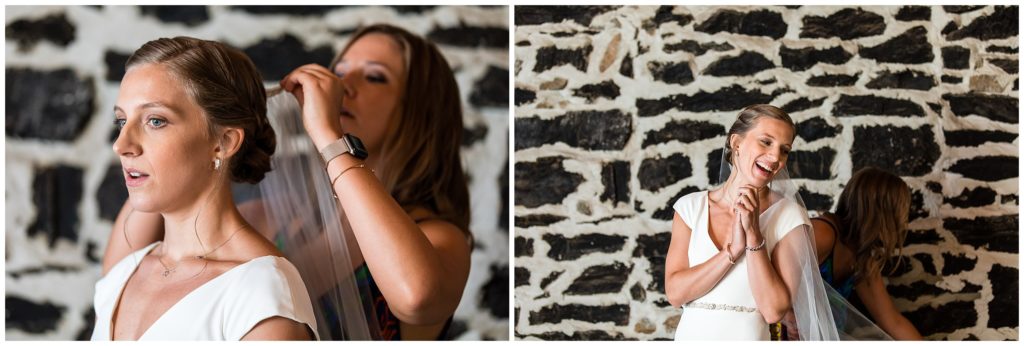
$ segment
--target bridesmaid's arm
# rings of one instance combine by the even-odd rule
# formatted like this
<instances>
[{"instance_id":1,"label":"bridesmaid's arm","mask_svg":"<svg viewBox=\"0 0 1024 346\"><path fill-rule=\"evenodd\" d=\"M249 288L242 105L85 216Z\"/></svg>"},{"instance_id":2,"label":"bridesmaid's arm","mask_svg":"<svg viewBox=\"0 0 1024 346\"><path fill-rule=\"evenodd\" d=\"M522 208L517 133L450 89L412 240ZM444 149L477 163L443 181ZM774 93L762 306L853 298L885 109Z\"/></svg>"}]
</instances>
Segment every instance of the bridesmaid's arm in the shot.
<instances>
[{"instance_id":1,"label":"bridesmaid's arm","mask_svg":"<svg viewBox=\"0 0 1024 346\"><path fill-rule=\"evenodd\" d=\"M688 249L692 232L689 228L676 212L673 219L672 234L665 265L665 288L667 299L673 306L678 307L690 302L708 293L726 274L732 265L729 261L727 251L721 251L703 263L691 267L688 258ZM732 255L735 260L739 260L739 255Z\"/></svg>"},{"instance_id":2,"label":"bridesmaid's arm","mask_svg":"<svg viewBox=\"0 0 1024 346\"><path fill-rule=\"evenodd\" d=\"M890 296L887 291L884 283L880 274L876 273L877 274L867 277L856 285L855 290L858 296L864 304L870 315L877 321L879 326L896 340L923 340L923 338L914 325L907 320L895 307Z\"/></svg>"},{"instance_id":3,"label":"bridesmaid's arm","mask_svg":"<svg viewBox=\"0 0 1024 346\"><path fill-rule=\"evenodd\" d=\"M102 260L102 276L106 274L115 264L132 252L163 238L163 217L158 213L150 213L137 211L133 211L127 200L115 220L114 225L108 239L107 245ZM131 242L130 247L125 238L125 233ZM125 222L129 222L126 229Z\"/></svg>"}]
</instances>

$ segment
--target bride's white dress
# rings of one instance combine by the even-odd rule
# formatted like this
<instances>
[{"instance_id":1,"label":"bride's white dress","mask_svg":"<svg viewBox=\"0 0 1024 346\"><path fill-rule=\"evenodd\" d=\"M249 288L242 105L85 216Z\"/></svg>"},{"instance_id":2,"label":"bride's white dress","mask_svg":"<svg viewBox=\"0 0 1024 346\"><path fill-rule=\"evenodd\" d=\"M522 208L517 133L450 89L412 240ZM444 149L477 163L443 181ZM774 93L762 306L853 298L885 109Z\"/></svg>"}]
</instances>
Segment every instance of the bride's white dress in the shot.
<instances>
[{"instance_id":1,"label":"bride's white dress","mask_svg":"<svg viewBox=\"0 0 1024 346\"><path fill-rule=\"evenodd\" d=\"M682 306L682 313L675 335L675 340L770 340L768 325L756 307L750 287L747 270L747 255L740 257L720 282L705 295ZM705 262L720 251L713 243L708 232L709 206L708 191L700 191L686 195L675 202L673 208L692 231L688 248L688 258L691 266ZM777 242L791 230L802 225L810 225L805 211L800 205L789 200L783 199L770 206L760 216L759 220L761 231L767 241L764 250L770 255Z\"/></svg>"}]
</instances>

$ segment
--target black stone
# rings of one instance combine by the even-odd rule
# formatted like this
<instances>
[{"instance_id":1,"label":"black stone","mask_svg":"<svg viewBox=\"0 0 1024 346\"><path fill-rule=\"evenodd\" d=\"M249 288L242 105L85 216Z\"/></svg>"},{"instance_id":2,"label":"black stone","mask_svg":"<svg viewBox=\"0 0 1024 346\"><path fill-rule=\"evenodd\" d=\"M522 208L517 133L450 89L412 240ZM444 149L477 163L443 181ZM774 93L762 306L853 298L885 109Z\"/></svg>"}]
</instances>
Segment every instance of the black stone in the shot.
<instances>
[{"instance_id":1,"label":"black stone","mask_svg":"<svg viewBox=\"0 0 1024 346\"><path fill-rule=\"evenodd\" d=\"M707 164L708 174L708 181L714 184L719 184L724 182L725 177L720 177L722 160L722 156L724 155L724 149L720 148L711 151L708 155L707 159L708 165Z\"/></svg>"},{"instance_id":2,"label":"black stone","mask_svg":"<svg viewBox=\"0 0 1024 346\"><path fill-rule=\"evenodd\" d=\"M515 106L518 106L531 103L536 100L536 92L529 90L519 88L515 88Z\"/></svg>"},{"instance_id":3,"label":"black stone","mask_svg":"<svg viewBox=\"0 0 1024 346\"><path fill-rule=\"evenodd\" d=\"M942 187L941 183L932 181L928 181L925 185L928 190L934 193L941 194L942 192Z\"/></svg>"},{"instance_id":4,"label":"black stone","mask_svg":"<svg viewBox=\"0 0 1024 346\"><path fill-rule=\"evenodd\" d=\"M642 145L645 147L656 144L674 141L678 141L682 143L691 143L717 137L726 132L722 125L707 122L684 119L668 123L660 129L655 131L650 131L646 135Z\"/></svg>"},{"instance_id":5,"label":"black stone","mask_svg":"<svg viewBox=\"0 0 1024 346\"><path fill-rule=\"evenodd\" d=\"M972 190L964 189L962 193L958 196L944 198L944 202L958 208L966 208L990 205L994 203L997 194L994 190L984 187L978 187Z\"/></svg>"},{"instance_id":6,"label":"black stone","mask_svg":"<svg viewBox=\"0 0 1024 346\"><path fill-rule=\"evenodd\" d=\"M928 42L927 31L924 26L918 26L908 30L902 34L876 46L870 47L862 47L859 52L860 56L882 62L913 64L931 63L935 57L932 51L932 45Z\"/></svg>"},{"instance_id":7,"label":"black stone","mask_svg":"<svg viewBox=\"0 0 1024 346\"><path fill-rule=\"evenodd\" d=\"M664 62L652 61L647 64L647 67L654 79L666 83L684 85L686 85L694 81L693 73L688 62L684 61L676 63L670 62Z\"/></svg>"},{"instance_id":8,"label":"black stone","mask_svg":"<svg viewBox=\"0 0 1024 346\"><path fill-rule=\"evenodd\" d=\"M987 47L986 51L988 52L1001 53L1005 53L1014 54L1018 53L1018 49L1017 47L1007 46L1001 46L994 45Z\"/></svg>"},{"instance_id":9,"label":"black stone","mask_svg":"<svg viewBox=\"0 0 1024 346\"><path fill-rule=\"evenodd\" d=\"M727 51L735 48L727 42L717 43L712 42L706 43L701 43L691 40L683 40L677 43L668 44L664 45L664 48L667 53L671 53L679 51L685 51L693 54L696 56L704 55L708 50L721 51Z\"/></svg>"},{"instance_id":10,"label":"black stone","mask_svg":"<svg viewBox=\"0 0 1024 346\"><path fill-rule=\"evenodd\" d=\"M894 88L903 89L928 90L937 85L933 76L926 73L910 70L905 70L897 72L884 71L865 85L869 88L876 89Z\"/></svg>"},{"instance_id":11,"label":"black stone","mask_svg":"<svg viewBox=\"0 0 1024 346\"><path fill-rule=\"evenodd\" d=\"M535 334L517 335L521 338L530 337L548 341L612 341L637 340L634 338L625 338L622 333L616 332L609 332L602 330L583 330L581 331L574 331L569 334L559 331L554 331Z\"/></svg>"},{"instance_id":12,"label":"black stone","mask_svg":"<svg viewBox=\"0 0 1024 346\"><path fill-rule=\"evenodd\" d=\"M509 171L510 160L506 153L505 157L502 161L504 165L501 171L501 175L497 178L497 185L501 194L500 199L500 214L496 221L498 222L498 229L504 231L507 235L511 221L509 215L510 206L509 205L510 200L509 196L510 190L508 185L509 177Z\"/></svg>"},{"instance_id":13,"label":"black stone","mask_svg":"<svg viewBox=\"0 0 1024 346\"><path fill-rule=\"evenodd\" d=\"M573 49L559 49L553 46L542 47L537 50L536 57L536 61L533 72L542 72L558 66L568 64L573 66L581 72L586 72L588 66L589 56L593 48L590 44L584 47Z\"/></svg>"},{"instance_id":14,"label":"black stone","mask_svg":"<svg viewBox=\"0 0 1024 346\"><path fill-rule=\"evenodd\" d=\"M6 315L5 320L6 330L16 329L31 334L42 334L56 330L64 312L68 308L61 306L55 305L49 302L38 303L13 295L7 295L5 299L5 307Z\"/></svg>"},{"instance_id":15,"label":"black stone","mask_svg":"<svg viewBox=\"0 0 1024 346\"><path fill-rule=\"evenodd\" d=\"M690 14L673 14L674 6L666 6L664 5L659 7L652 21L655 23L660 24L671 22L677 23L681 28L692 22L693 18Z\"/></svg>"},{"instance_id":16,"label":"black stone","mask_svg":"<svg viewBox=\"0 0 1024 346\"><path fill-rule=\"evenodd\" d=\"M520 237L518 236L514 238L514 257L529 257L533 256L534 252L534 245L533 247L534 240L531 238Z\"/></svg>"},{"instance_id":17,"label":"black stone","mask_svg":"<svg viewBox=\"0 0 1024 346\"><path fill-rule=\"evenodd\" d=\"M928 107L935 113L941 113L942 107L943 106L938 103L927 102Z\"/></svg>"},{"instance_id":18,"label":"black stone","mask_svg":"<svg viewBox=\"0 0 1024 346\"><path fill-rule=\"evenodd\" d=\"M641 188L651 191L655 191L689 177L693 174L692 166L688 157L682 153L678 153L664 158L651 158L643 160L639 168L637 177L640 182Z\"/></svg>"},{"instance_id":19,"label":"black stone","mask_svg":"<svg viewBox=\"0 0 1024 346\"><path fill-rule=\"evenodd\" d=\"M958 46L941 47L941 51L944 67L950 69L956 69L960 70L968 68L971 54L970 50L966 48Z\"/></svg>"},{"instance_id":20,"label":"black stone","mask_svg":"<svg viewBox=\"0 0 1024 346\"><path fill-rule=\"evenodd\" d=\"M910 260L905 256L897 256L888 258L881 271L881 274L885 276L895 277L899 277L912 271L913 267Z\"/></svg>"},{"instance_id":21,"label":"black stone","mask_svg":"<svg viewBox=\"0 0 1024 346\"><path fill-rule=\"evenodd\" d=\"M561 142L569 146L592 150L621 150L625 146L633 131L633 122L631 116L616 109L605 111L572 111L552 119L544 119L533 117L515 119L515 140L517 150Z\"/></svg>"},{"instance_id":22,"label":"black stone","mask_svg":"<svg viewBox=\"0 0 1024 346\"><path fill-rule=\"evenodd\" d=\"M615 161L605 164L602 168L601 180L604 186L604 190L600 197L601 201L611 201L614 203L628 203L630 199L630 192L629 183L632 177L629 161Z\"/></svg>"},{"instance_id":23,"label":"black stone","mask_svg":"<svg viewBox=\"0 0 1024 346\"><path fill-rule=\"evenodd\" d=\"M595 253L614 253L621 250L625 243L626 237L622 236L591 233L568 238L559 234L550 234L543 234L543 240L550 244L547 257L560 261L570 261L575 260L585 255Z\"/></svg>"},{"instance_id":24,"label":"black stone","mask_svg":"<svg viewBox=\"0 0 1024 346\"><path fill-rule=\"evenodd\" d=\"M715 76L739 76L752 75L758 72L776 67L773 63L762 55L751 51L743 51L740 55L733 57L725 57L709 64L702 73L706 75Z\"/></svg>"},{"instance_id":25,"label":"black stone","mask_svg":"<svg viewBox=\"0 0 1024 346\"><path fill-rule=\"evenodd\" d=\"M930 21L931 17L931 8L926 6L902 6L896 15L894 19L901 21L912 21L919 20Z\"/></svg>"},{"instance_id":26,"label":"black stone","mask_svg":"<svg viewBox=\"0 0 1024 346\"><path fill-rule=\"evenodd\" d=\"M992 291L993 299L988 304L989 319L987 327L993 329L1006 327L1007 328L1019 328L1019 269L1010 267L1003 266L998 264L993 264L988 276L992 286Z\"/></svg>"},{"instance_id":27,"label":"black stone","mask_svg":"<svg viewBox=\"0 0 1024 346\"><path fill-rule=\"evenodd\" d=\"M960 84L963 80L961 77L948 75L944 75L940 78L942 82L948 84Z\"/></svg>"},{"instance_id":28,"label":"black stone","mask_svg":"<svg viewBox=\"0 0 1024 346\"><path fill-rule=\"evenodd\" d=\"M500 319L508 319L509 313L508 264L496 265L492 264L490 267L490 278L483 286L479 305L489 312L491 316Z\"/></svg>"},{"instance_id":29,"label":"black stone","mask_svg":"<svg viewBox=\"0 0 1024 346\"><path fill-rule=\"evenodd\" d=\"M723 31L738 34L754 36L764 36L776 39L782 38L785 34L787 30L787 25L780 14L776 12L767 10L760 10L743 13L732 10L719 10L705 21L695 26L693 30L713 34Z\"/></svg>"},{"instance_id":30,"label":"black stone","mask_svg":"<svg viewBox=\"0 0 1024 346\"><path fill-rule=\"evenodd\" d=\"M956 256L949 253L943 253L942 255L944 264L942 271L942 276L948 276L958 274L962 272L974 270L977 260L958 255Z\"/></svg>"},{"instance_id":31,"label":"black stone","mask_svg":"<svg viewBox=\"0 0 1024 346\"><path fill-rule=\"evenodd\" d=\"M830 211L833 202L831 196L825 194L821 194L810 191L803 187L799 188L799 194L802 199L803 200L808 211Z\"/></svg>"},{"instance_id":32,"label":"black stone","mask_svg":"<svg viewBox=\"0 0 1024 346\"><path fill-rule=\"evenodd\" d=\"M472 27L461 23L456 27L442 28L436 27L426 35L428 39L437 44L472 48L476 47L508 49L509 32L507 27Z\"/></svg>"},{"instance_id":33,"label":"black stone","mask_svg":"<svg viewBox=\"0 0 1024 346\"><path fill-rule=\"evenodd\" d=\"M391 5L390 8L394 9L397 13L402 14L421 14L437 8L439 6L427 5Z\"/></svg>"},{"instance_id":34,"label":"black stone","mask_svg":"<svg viewBox=\"0 0 1024 346\"><path fill-rule=\"evenodd\" d=\"M801 122L797 124L796 129L797 135L802 138L807 142L811 142L823 138L828 138L833 137L842 131L842 125L831 126L826 120L821 117L815 117Z\"/></svg>"},{"instance_id":35,"label":"black stone","mask_svg":"<svg viewBox=\"0 0 1024 346\"><path fill-rule=\"evenodd\" d=\"M959 243L973 246L991 251L1018 253L1018 228L1019 222L1017 214L999 216L979 217L972 219L948 218L943 220L943 227L955 235Z\"/></svg>"},{"instance_id":36,"label":"black stone","mask_svg":"<svg viewBox=\"0 0 1024 346\"><path fill-rule=\"evenodd\" d=\"M630 306L623 304L616 304L605 306L594 306L578 304L553 304L548 306L543 307L538 311L531 311L529 317L529 324L534 325L549 323L557 324L565 320L574 320L595 323L610 322L614 325L619 326L626 326L629 322Z\"/></svg>"},{"instance_id":37,"label":"black stone","mask_svg":"<svg viewBox=\"0 0 1024 346\"><path fill-rule=\"evenodd\" d=\"M80 330L75 339L75 341L87 341L91 340L95 323L95 309L90 307L83 317L84 321L82 329Z\"/></svg>"},{"instance_id":38,"label":"black stone","mask_svg":"<svg viewBox=\"0 0 1024 346\"><path fill-rule=\"evenodd\" d=\"M487 133L489 129L484 125L477 125L479 126L468 128L463 128L461 147L469 147L476 143L481 141L486 138Z\"/></svg>"},{"instance_id":39,"label":"black stone","mask_svg":"<svg viewBox=\"0 0 1024 346\"><path fill-rule=\"evenodd\" d=\"M95 87L92 77L81 78L68 68L51 71L41 71L17 68L7 68L5 77L6 87L6 134L10 137L48 140L71 141L80 135L90 120L95 106Z\"/></svg>"},{"instance_id":40,"label":"black stone","mask_svg":"<svg viewBox=\"0 0 1024 346\"><path fill-rule=\"evenodd\" d=\"M165 23L178 23L183 24L188 27L194 27L208 21L210 17L206 6L193 6L172 5L168 6L139 6L141 14L145 16L152 16Z\"/></svg>"},{"instance_id":41,"label":"black stone","mask_svg":"<svg viewBox=\"0 0 1024 346\"><path fill-rule=\"evenodd\" d=\"M586 268L580 276L575 279L563 293L569 295L585 296L589 295L620 292L624 286L632 268L620 262L616 262L609 265L599 265Z\"/></svg>"},{"instance_id":42,"label":"black stone","mask_svg":"<svg viewBox=\"0 0 1024 346\"><path fill-rule=\"evenodd\" d=\"M573 21L583 26L590 26L593 18L599 15L616 9L619 6L520 6L516 5L514 12L514 24L517 26L536 25L548 23L560 23L567 20Z\"/></svg>"},{"instance_id":43,"label":"black stone","mask_svg":"<svg viewBox=\"0 0 1024 346\"><path fill-rule=\"evenodd\" d=\"M1004 204L1012 202L1013 204L1018 205L1019 205L1019 196L1016 194L1012 194L1008 195L1004 195L1000 197L1000 203Z\"/></svg>"},{"instance_id":44,"label":"black stone","mask_svg":"<svg viewBox=\"0 0 1024 346\"><path fill-rule=\"evenodd\" d=\"M648 260L650 266L647 272L652 279L646 290L664 294L665 260L671 238L671 232L663 232L653 235L640 235L637 239L637 244L632 255L636 257L642 256Z\"/></svg>"},{"instance_id":45,"label":"black stone","mask_svg":"<svg viewBox=\"0 0 1024 346\"><path fill-rule=\"evenodd\" d=\"M586 98L590 103L599 98L605 98L612 101L620 95L620 88L612 79L594 84L589 84L582 86L574 91L574 96Z\"/></svg>"},{"instance_id":46,"label":"black stone","mask_svg":"<svg viewBox=\"0 0 1024 346\"><path fill-rule=\"evenodd\" d=\"M907 285L895 285L887 287L887 291L891 294L893 298L901 298L913 301L921 297L937 297L950 294L950 291L937 287L934 283L922 281L917 281Z\"/></svg>"},{"instance_id":47,"label":"black stone","mask_svg":"<svg viewBox=\"0 0 1024 346\"><path fill-rule=\"evenodd\" d=\"M713 111L734 111L742 109L751 104L769 103L774 97L763 93L755 89L747 90L737 84L712 92L700 91L693 95L673 95L658 99L644 99L638 98L636 103L638 110L638 115L642 117L657 115L674 108L683 111L699 113Z\"/></svg>"},{"instance_id":48,"label":"black stone","mask_svg":"<svg viewBox=\"0 0 1024 346\"><path fill-rule=\"evenodd\" d=\"M785 112L789 113L793 113L810 109L820 107L826 99L825 97L815 100L811 100L805 97L801 97L801 98L791 101L781 107Z\"/></svg>"},{"instance_id":49,"label":"black stone","mask_svg":"<svg viewBox=\"0 0 1024 346\"><path fill-rule=\"evenodd\" d=\"M21 52L26 52L34 48L36 44L43 40L48 41L60 47L66 47L76 38L76 28L67 18L66 14L62 12L58 14L53 14L36 20L20 19L11 23L6 26L6 39L17 42L17 50Z\"/></svg>"},{"instance_id":50,"label":"black stone","mask_svg":"<svg viewBox=\"0 0 1024 346\"><path fill-rule=\"evenodd\" d=\"M800 36L802 38L824 38L837 37L846 40L883 34L886 27L884 18L876 13L850 8L845 8L826 17L810 16L803 18L803 25Z\"/></svg>"},{"instance_id":51,"label":"black stone","mask_svg":"<svg viewBox=\"0 0 1024 346\"><path fill-rule=\"evenodd\" d=\"M960 174L967 178L988 182L992 182L1019 177L1018 166L1019 158L1008 156L981 156L968 159L962 159L953 164L949 169L950 172Z\"/></svg>"},{"instance_id":52,"label":"black stone","mask_svg":"<svg viewBox=\"0 0 1024 346\"><path fill-rule=\"evenodd\" d=\"M559 204L565 196L575 191L584 178L579 174L567 172L563 169L562 158L554 157L543 157L534 162L516 162L515 167L515 204L533 208L546 204Z\"/></svg>"},{"instance_id":53,"label":"black stone","mask_svg":"<svg viewBox=\"0 0 1024 346\"><path fill-rule=\"evenodd\" d=\"M969 24L964 27L951 32L946 35L946 39L953 41L970 37L985 41L986 40L1002 39L1018 36L1019 12L1018 6L994 6L995 10L991 14L979 17L975 19Z\"/></svg>"},{"instance_id":54,"label":"black stone","mask_svg":"<svg viewBox=\"0 0 1024 346\"><path fill-rule=\"evenodd\" d=\"M545 226L565 220L566 217L548 214L534 214L522 215L520 214L515 216L515 227L524 228L539 226Z\"/></svg>"},{"instance_id":55,"label":"black stone","mask_svg":"<svg viewBox=\"0 0 1024 346\"><path fill-rule=\"evenodd\" d=\"M646 300L646 291L638 282L633 285L630 290L630 294L633 300L637 301L642 302Z\"/></svg>"},{"instance_id":56,"label":"black stone","mask_svg":"<svg viewBox=\"0 0 1024 346\"><path fill-rule=\"evenodd\" d=\"M859 78L859 73L854 75L834 74L826 74L810 77L806 82L807 86L824 87L853 86Z\"/></svg>"},{"instance_id":57,"label":"black stone","mask_svg":"<svg viewBox=\"0 0 1024 346\"><path fill-rule=\"evenodd\" d=\"M914 254L912 257L918 261L922 266L923 271L928 274L934 275L938 274L934 261L931 255L922 253Z\"/></svg>"},{"instance_id":58,"label":"black stone","mask_svg":"<svg viewBox=\"0 0 1024 346\"><path fill-rule=\"evenodd\" d=\"M309 49L297 38L290 34L285 34L276 38L264 39L253 45L243 49L244 53L249 56L261 73L263 80L268 81L279 81L298 66L313 63L328 67L335 54L330 45L323 45Z\"/></svg>"},{"instance_id":59,"label":"black stone","mask_svg":"<svg viewBox=\"0 0 1024 346\"><path fill-rule=\"evenodd\" d=\"M619 73L626 77L633 78L633 60L630 54L627 54L623 59L620 66Z\"/></svg>"},{"instance_id":60,"label":"black stone","mask_svg":"<svg viewBox=\"0 0 1024 346\"><path fill-rule=\"evenodd\" d=\"M997 66L1001 69L1010 74L1018 74L1018 68L1019 64L1017 59L993 59L988 61L990 63Z\"/></svg>"},{"instance_id":61,"label":"black stone","mask_svg":"<svg viewBox=\"0 0 1024 346\"><path fill-rule=\"evenodd\" d=\"M124 174L121 165L117 164L109 167L97 191L96 196L99 208L100 217L105 220L114 221L128 197L128 192L125 185Z\"/></svg>"},{"instance_id":62,"label":"black stone","mask_svg":"<svg viewBox=\"0 0 1024 346\"><path fill-rule=\"evenodd\" d=\"M947 5L942 7L944 11L949 13L960 14L974 11L986 7L982 5Z\"/></svg>"},{"instance_id":63,"label":"black stone","mask_svg":"<svg viewBox=\"0 0 1024 346\"><path fill-rule=\"evenodd\" d=\"M912 190L911 197L911 204L908 217L910 222L919 219L930 217L930 210L924 206L924 194L920 191Z\"/></svg>"},{"instance_id":64,"label":"black stone","mask_svg":"<svg viewBox=\"0 0 1024 346\"><path fill-rule=\"evenodd\" d=\"M931 125L926 125L916 129L905 127L879 126L860 126L854 128L854 141L850 155L854 171L866 166L873 166L890 171L899 176L921 176L932 172L941 153L938 145L935 141Z\"/></svg>"},{"instance_id":65,"label":"black stone","mask_svg":"<svg viewBox=\"0 0 1024 346\"><path fill-rule=\"evenodd\" d=\"M283 15L306 16L322 16L334 9L345 8L354 8L354 6L294 6L288 5L266 6L253 5L249 6L232 6L232 10L239 10L250 14L259 15Z\"/></svg>"},{"instance_id":66,"label":"black stone","mask_svg":"<svg viewBox=\"0 0 1024 346\"><path fill-rule=\"evenodd\" d=\"M784 67L794 71L803 71L808 69L819 63L825 63L835 65L840 65L845 63L851 59L853 55L846 51L840 46L819 50L810 47L797 49L792 49L782 46L779 52L782 64Z\"/></svg>"},{"instance_id":67,"label":"black stone","mask_svg":"<svg viewBox=\"0 0 1024 346\"><path fill-rule=\"evenodd\" d=\"M519 267L515 267L514 275L515 275L514 287L527 286L529 285L529 281L531 276L531 272L527 268Z\"/></svg>"},{"instance_id":68,"label":"black stone","mask_svg":"<svg viewBox=\"0 0 1024 346\"><path fill-rule=\"evenodd\" d=\"M87 241L86 246L84 253L84 256L89 263L94 264L100 264L101 259L96 255L96 251L99 247L95 241Z\"/></svg>"},{"instance_id":69,"label":"black stone","mask_svg":"<svg viewBox=\"0 0 1024 346\"><path fill-rule=\"evenodd\" d=\"M112 82L119 82L122 80L125 73L125 64L130 55L107 50L105 53L104 59L107 70L105 77L106 80Z\"/></svg>"},{"instance_id":70,"label":"black stone","mask_svg":"<svg viewBox=\"0 0 1024 346\"><path fill-rule=\"evenodd\" d=\"M671 204L680 198L693 192L701 191L696 187L690 186L686 186L681 189L674 197L669 200L670 203L655 211L651 216L654 219L658 220L671 221L676 211L673 209Z\"/></svg>"},{"instance_id":71,"label":"black stone","mask_svg":"<svg viewBox=\"0 0 1024 346\"><path fill-rule=\"evenodd\" d=\"M978 318L974 301L954 301L935 307L931 305L926 305L916 310L908 312L903 312L903 314L909 321L913 321L914 325L922 335L931 335L941 333L950 333L959 329L976 326Z\"/></svg>"},{"instance_id":72,"label":"black stone","mask_svg":"<svg viewBox=\"0 0 1024 346\"><path fill-rule=\"evenodd\" d=\"M565 271L557 271L550 273L547 277L543 278L540 283L540 288L545 290L548 285L549 285L561 276L564 272Z\"/></svg>"},{"instance_id":73,"label":"black stone","mask_svg":"<svg viewBox=\"0 0 1024 346\"><path fill-rule=\"evenodd\" d=\"M57 240L63 238L72 242L77 242L79 225L78 206L83 194L83 187L82 183L83 171L78 168L66 166L59 166L51 168L45 168L38 171L33 182L33 201L36 207L36 219L27 231L30 238L41 234L45 236L51 249L55 247Z\"/></svg>"},{"instance_id":74,"label":"black stone","mask_svg":"<svg viewBox=\"0 0 1024 346\"><path fill-rule=\"evenodd\" d=\"M919 104L909 100L899 99L869 95L841 95L839 99L834 106L834 115L839 117L865 115L904 116L904 117L917 116L925 116L924 110Z\"/></svg>"},{"instance_id":75,"label":"black stone","mask_svg":"<svg viewBox=\"0 0 1024 346\"><path fill-rule=\"evenodd\" d=\"M937 244L943 240L934 229L926 229L924 230L908 230L904 243L904 246L912 245L917 244L921 244L932 245Z\"/></svg>"},{"instance_id":76,"label":"black stone","mask_svg":"<svg viewBox=\"0 0 1024 346\"><path fill-rule=\"evenodd\" d=\"M507 69L490 65L483 77L482 77L474 83L473 90L469 98L470 104L479 107L495 107L505 109L508 107L508 96L509 72Z\"/></svg>"},{"instance_id":77,"label":"black stone","mask_svg":"<svg viewBox=\"0 0 1024 346\"><path fill-rule=\"evenodd\" d=\"M817 180L828 180L832 178L831 166L836 156L836 151L827 147L823 147L815 151L792 151L789 155L787 166L792 177L797 178Z\"/></svg>"}]
</instances>

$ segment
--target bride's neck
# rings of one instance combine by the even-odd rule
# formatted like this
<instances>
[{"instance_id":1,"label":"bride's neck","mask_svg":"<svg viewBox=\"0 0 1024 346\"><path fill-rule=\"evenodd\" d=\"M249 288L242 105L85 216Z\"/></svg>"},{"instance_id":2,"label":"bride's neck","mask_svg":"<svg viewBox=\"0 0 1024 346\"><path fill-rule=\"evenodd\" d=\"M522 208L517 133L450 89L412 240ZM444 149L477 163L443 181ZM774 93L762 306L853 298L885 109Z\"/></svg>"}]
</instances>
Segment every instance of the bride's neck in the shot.
<instances>
[{"instance_id":1,"label":"bride's neck","mask_svg":"<svg viewBox=\"0 0 1024 346\"><path fill-rule=\"evenodd\" d=\"M202 194L190 205L176 211L164 213L164 234L161 255L173 260L179 260L183 258L204 255L229 237L225 233L235 229L234 225L239 225L244 222L234 203L230 188L210 189Z\"/></svg>"},{"instance_id":2,"label":"bride's neck","mask_svg":"<svg viewBox=\"0 0 1024 346\"><path fill-rule=\"evenodd\" d=\"M717 191L718 196L715 199L724 205L731 205L735 202L740 190L740 188L749 184L745 182L734 172L733 172L722 186ZM766 186L758 189L758 195L762 200L762 202L767 199L769 190Z\"/></svg>"}]
</instances>

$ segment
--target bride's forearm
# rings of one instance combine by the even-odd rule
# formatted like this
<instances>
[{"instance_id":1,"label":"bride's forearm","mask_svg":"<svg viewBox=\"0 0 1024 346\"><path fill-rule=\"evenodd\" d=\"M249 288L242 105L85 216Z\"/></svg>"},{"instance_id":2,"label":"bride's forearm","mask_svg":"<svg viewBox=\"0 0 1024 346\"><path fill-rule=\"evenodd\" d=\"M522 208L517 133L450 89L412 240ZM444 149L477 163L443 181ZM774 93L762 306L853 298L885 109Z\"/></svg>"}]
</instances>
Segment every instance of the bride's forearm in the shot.
<instances>
[{"instance_id":1,"label":"bride's forearm","mask_svg":"<svg viewBox=\"0 0 1024 346\"><path fill-rule=\"evenodd\" d=\"M716 286L732 267L726 251L721 251L706 261L698 265L666 274L666 295L670 303L677 307L690 302L705 295Z\"/></svg>"},{"instance_id":2,"label":"bride's forearm","mask_svg":"<svg viewBox=\"0 0 1024 346\"><path fill-rule=\"evenodd\" d=\"M789 291L785 283L777 272L768 256L766 246L754 251L747 251L747 269L751 290L757 307L767 323L775 323L783 318L791 306ZM748 248L755 248L763 243L763 237L758 234L748 244ZM748 233L748 239L753 238ZM750 246L753 241L756 245Z\"/></svg>"}]
</instances>

